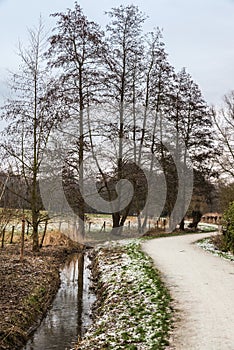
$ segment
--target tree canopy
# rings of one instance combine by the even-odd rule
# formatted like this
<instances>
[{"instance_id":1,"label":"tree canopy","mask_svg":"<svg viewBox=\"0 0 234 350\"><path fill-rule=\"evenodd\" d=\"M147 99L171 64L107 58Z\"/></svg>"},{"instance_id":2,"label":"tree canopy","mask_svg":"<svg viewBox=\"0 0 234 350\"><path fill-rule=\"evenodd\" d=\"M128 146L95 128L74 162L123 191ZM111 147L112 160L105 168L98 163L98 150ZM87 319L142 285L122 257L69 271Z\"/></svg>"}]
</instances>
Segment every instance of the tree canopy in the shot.
<instances>
[{"instance_id":1,"label":"tree canopy","mask_svg":"<svg viewBox=\"0 0 234 350\"><path fill-rule=\"evenodd\" d=\"M105 12L109 19L106 28L102 28L96 23L87 18L77 1L72 9L52 15L57 23L48 39L46 49L41 42L40 36L42 29L40 25L37 32L30 31L29 51L20 50L22 65L12 79L12 87L21 97L9 99L2 110L2 117L13 122L7 127L5 143L1 145L9 156L16 161L17 168L28 184L31 192L31 208L34 213L35 241L36 240L40 208L37 186L43 177L43 164L50 163L51 169L56 162L63 164L51 172L51 180L55 171L59 184L66 182L66 194L60 199L66 201L66 196L78 196L78 200L70 199L70 203L76 203L79 220L79 235L84 238L84 225L86 205L86 198L93 206L97 205L100 212L107 211L112 214L113 224L113 232L120 234L127 216L133 212L138 216L139 232L143 232L150 216L160 216L162 211L171 217L171 229L175 228L179 221L183 220L189 205L193 190L193 170L204 175L210 168L210 158L214 148L213 142L211 113L198 86L184 68L178 73L169 62L160 28L146 34L143 28L147 17L136 5L120 6ZM53 190L48 187L48 194Z\"/></svg>"}]
</instances>

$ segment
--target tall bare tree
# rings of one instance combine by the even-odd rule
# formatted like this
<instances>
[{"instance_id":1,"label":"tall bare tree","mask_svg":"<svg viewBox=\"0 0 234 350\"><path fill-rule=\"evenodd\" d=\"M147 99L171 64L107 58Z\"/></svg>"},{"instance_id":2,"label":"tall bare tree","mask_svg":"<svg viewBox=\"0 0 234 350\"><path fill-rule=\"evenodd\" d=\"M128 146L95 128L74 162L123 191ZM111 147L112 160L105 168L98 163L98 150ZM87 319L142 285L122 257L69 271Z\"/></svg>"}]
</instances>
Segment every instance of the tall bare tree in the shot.
<instances>
[{"instance_id":1,"label":"tall bare tree","mask_svg":"<svg viewBox=\"0 0 234 350\"><path fill-rule=\"evenodd\" d=\"M117 182L123 178L124 156L124 140L128 127L128 117L129 113L128 108L133 103L133 108L135 105L135 100L137 96L136 89L139 89L140 82L139 75L137 81L136 76L138 70L138 66L140 62L139 58L143 48L142 41L142 26L146 18L144 14L134 5L122 6L113 9L106 14L110 17L110 22L107 26L106 41L107 41L108 53L105 60L107 73L105 83L107 91L106 95L117 110L112 124L115 128L116 132L117 148L117 160L116 164L117 174ZM117 232L121 232L126 216L126 211L121 218L121 211L116 210L112 215L113 223L113 229ZM133 127L133 135L136 135L136 123ZM121 201L121 189L118 195ZM130 209L129 205L125 211ZM135 115L133 109L133 116Z\"/></svg>"},{"instance_id":2,"label":"tall bare tree","mask_svg":"<svg viewBox=\"0 0 234 350\"><path fill-rule=\"evenodd\" d=\"M168 112L168 106L170 103L170 95L173 83L174 72L173 67L169 64L162 39L162 32L158 29L146 35L146 43L147 43L145 56L144 71L145 74L142 106L143 104L143 116L138 155L138 165L141 166L141 162L145 151L148 150L148 162L147 166L148 170L149 187L153 187L153 182L158 181L160 175L156 159L160 160L161 156L158 145L161 135L164 130L160 130L161 120L162 116L166 116ZM152 201L156 202L156 201L160 202L159 197L161 197L162 193L156 193L153 189L148 192L151 199L146 205L144 212L144 219L141 231L145 230L147 223L148 215L156 215L156 213L149 213L150 203L152 208ZM165 172L165 168L161 170Z\"/></svg>"},{"instance_id":3,"label":"tall bare tree","mask_svg":"<svg viewBox=\"0 0 234 350\"><path fill-rule=\"evenodd\" d=\"M87 19L78 3L76 1L73 9L69 9L64 13L56 13L51 15L57 19L57 23L54 29L54 33L50 38L50 47L47 54L49 58L51 67L58 68L60 91L60 98L62 102L68 106L70 117L77 121L78 136L74 141L72 146L74 151L71 162L68 158L67 166L73 169L74 176L79 179L79 184L80 192L83 193L84 170L84 154L87 144L87 140L85 140L85 124L87 124L85 112L92 101L97 101L100 89L100 78L101 72L99 63L102 55L103 45L102 40L103 34L97 24ZM85 233L84 230L85 208L84 202L80 196L79 211L79 235L83 238ZM75 152L78 153L78 157L74 158Z\"/></svg>"},{"instance_id":4,"label":"tall bare tree","mask_svg":"<svg viewBox=\"0 0 234 350\"><path fill-rule=\"evenodd\" d=\"M182 176L186 171L186 161L189 156L192 162L191 166L204 177L204 175L207 180L211 174L211 170L210 165L212 161L214 153L214 147L212 133L212 122L209 108L203 97L200 89L197 84L193 81L191 77L184 68L176 75L175 79L173 92L171 96L171 110L168 119L174 126L180 139L184 145L184 149L182 159L178 159L177 162L180 162L181 166ZM184 219L180 223L180 228L184 230ZM184 192L183 197L186 198L186 189L184 185ZM179 140L178 138L176 147L178 150L179 144ZM182 207L185 199L181 198ZM176 151L177 155L179 156L179 151Z\"/></svg>"},{"instance_id":5,"label":"tall bare tree","mask_svg":"<svg viewBox=\"0 0 234 350\"><path fill-rule=\"evenodd\" d=\"M47 144L50 133L58 117L58 115L51 91L53 90L53 80L49 78L44 55L46 44L46 40L43 25L40 18L39 27L28 31L29 37L29 43L27 48L19 46L19 56L21 60L21 64L17 73L13 73L11 79L12 96L7 102L2 109L2 117L7 121L8 125L4 132L4 140L2 147L11 160L13 170L19 169L20 176L23 178L28 192L25 200L29 201L32 214L33 240L33 250L37 251L39 247L38 225L43 218L39 215L42 208L38 187L39 172L44 150Z\"/></svg>"},{"instance_id":6,"label":"tall bare tree","mask_svg":"<svg viewBox=\"0 0 234 350\"><path fill-rule=\"evenodd\" d=\"M233 181L234 173L234 111L234 91L232 91L224 96L224 102L222 108L212 108L212 113L215 130L214 129L216 142L220 151L216 158L216 165L218 169L220 177L227 181Z\"/></svg>"}]
</instances>

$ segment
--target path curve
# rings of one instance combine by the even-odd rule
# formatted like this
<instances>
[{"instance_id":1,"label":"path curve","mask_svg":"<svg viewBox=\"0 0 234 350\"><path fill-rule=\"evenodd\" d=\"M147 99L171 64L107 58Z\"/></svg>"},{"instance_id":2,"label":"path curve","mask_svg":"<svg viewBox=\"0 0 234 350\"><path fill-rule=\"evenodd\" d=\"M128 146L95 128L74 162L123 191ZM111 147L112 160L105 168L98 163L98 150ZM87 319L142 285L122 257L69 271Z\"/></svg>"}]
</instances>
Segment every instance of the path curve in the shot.
<instances>
[{"instance_id":1,"label":"path curve","mask_svg":"<svg viewBox=\"0 0 234 350\"><path fill-rule=\"evenodd\" d=\"M180 320L175 330L173 337L173 347L177 350L234 350L234 263L215 256L209 253L192 243L200 239L212 235L211 234L195 234L154 239L143 243L143 250L152 257L156 266L162 273L164 279L179 310Z\"/></svg>"}]
</instances>

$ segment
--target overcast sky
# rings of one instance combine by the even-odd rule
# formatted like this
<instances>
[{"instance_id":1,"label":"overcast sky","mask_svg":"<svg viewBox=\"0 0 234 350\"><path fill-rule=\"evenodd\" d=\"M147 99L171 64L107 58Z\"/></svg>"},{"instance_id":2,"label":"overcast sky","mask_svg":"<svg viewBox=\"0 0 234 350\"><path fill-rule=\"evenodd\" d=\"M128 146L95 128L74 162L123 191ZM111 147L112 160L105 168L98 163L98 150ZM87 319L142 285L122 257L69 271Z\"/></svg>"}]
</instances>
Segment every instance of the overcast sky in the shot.
<instances>
[{"instance_id":1,"label":"overcast sky","mask_svg":"<svg viewBox=\"0 0 234 350\"><path fill-rule=\"evenodd\" d=\"M149 16L145 29L150 30L157 26L163 29L164 40L171 64L178 70L185 67L199 85L208 103L219 104L223 95L234 88L234 0L139 0L135 0L134 4ZM26 44L27 29L37 25L40 13L49 29L54 26L54 19L49 18L49 14L66 10L66 8L73 8L74 1L68 0L42 0L38 1L28 0L0 0L0 75L0 99L5 94L4 81L7 75L7 69L16 70L19 62L16 54L18 40ZM104 0L95 1L89 0L78 1L88 18L96 21L101 25L105 25L107 19L104 12L115 6L132 4L134 1Z\"/></svg>"}]
</instances>

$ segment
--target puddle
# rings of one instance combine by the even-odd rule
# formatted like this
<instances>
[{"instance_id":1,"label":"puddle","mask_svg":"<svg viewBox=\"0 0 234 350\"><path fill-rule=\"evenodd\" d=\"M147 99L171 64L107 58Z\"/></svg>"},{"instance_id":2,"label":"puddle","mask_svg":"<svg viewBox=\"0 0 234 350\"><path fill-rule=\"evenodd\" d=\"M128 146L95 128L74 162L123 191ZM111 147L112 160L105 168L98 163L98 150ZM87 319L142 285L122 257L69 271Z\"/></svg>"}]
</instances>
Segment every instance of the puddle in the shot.
<instances>
[{"instance_id":1,"label":"puddle","mask_svg":"<svg viewBox=\"0 0 234 350\"><path fill-rule=\"evenodd\" d=\"M23 350L50 350L54 349L61 350L67 350L72 348L77 342L78 338L84 334L86 329L91 323L90 312L92 304L95 300L95 296L89 291L90 281L90 271L87 267L90 262L88 257L81 254L75 254L68 259L60 275L61 281L61 285L54 300L51 308L39 327L27 343Z\"/></svg>"}]
</instances>

